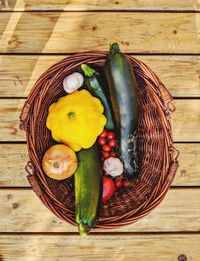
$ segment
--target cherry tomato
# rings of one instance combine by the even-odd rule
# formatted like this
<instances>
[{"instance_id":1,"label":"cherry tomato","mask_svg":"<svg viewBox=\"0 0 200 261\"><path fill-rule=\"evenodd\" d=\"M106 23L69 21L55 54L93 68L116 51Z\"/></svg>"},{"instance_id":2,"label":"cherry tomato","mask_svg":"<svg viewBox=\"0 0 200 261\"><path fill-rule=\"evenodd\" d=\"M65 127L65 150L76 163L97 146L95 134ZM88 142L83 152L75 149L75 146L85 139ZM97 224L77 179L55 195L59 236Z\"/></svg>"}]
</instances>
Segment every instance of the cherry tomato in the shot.
<instances>
[{"instance_id":1,"label":"cherry tomato","mask_svg":"<svg viewBox=\"0 0 200 261\"><path fill-rule=\"evenodd\" d=\"M110 157L110 153L105 151L103 151L102 154L103 158L106 159Z\"/></svg>"},{"instance_id":2,"label":"cherry tomato","mask_svg":"<svg viewBox=\"0 0 200 261\"><path fill-rule=\"evenodd\" d=\"M110 155L112 157L117 157L116 153L115 152L111 152Z\"/></svg>"},{"instance_id":3,"label":"cherry tomato","mask_svg":"<svg viewBox=\"0 0 200 261\"><path fill-rule=\"evenodd\" d=\"M130 185L129 184L125 179L123 182L123 187L126 188Z\"/></svg>"},{"instance_id":4,"label":"cherry tomato","mask_svg":"<svg viewBox=\"0 0 200 261\"><path fill-rule=\"evenodd\" d=\"M115 181L115 185L117 188L121 188L123 183L122 179L116 179Z\"/></svg>"},{"instance_id":5,"label":"cherry tomato","mask_svg":"<svg viewBox=\"0 0 200 261\"><path fill-rule=\"evenodd\" d=\"M104 145L107 143L106 138L100 136L98 139L98 143L103 146Z\"/></svg>"},{"instance_id":6,"label":"cherry tomato","mask_svg":"<svg viewBox=\"0 0 200 261\"><path fill-rule=\"evenodd\" d=\"M100 137L104 137L103 138L107 137L108 132L105 128L102 133L101 132Z\"/></svg>"},{"instance_id":7,"label":"cherry tomato","mask_svg":"<svg viewBox=\"0 0 200 261\"><path fill-rule=\"evenodd\" d=\"M108 144L109 144L109 146L113 148L117 146L117 143L115 139L111 139L113 140L110 140Z\"/></svg>"},{"instance_id":8,"label":"cherry tomato","mask_svg":"<svg viewBox=\"0 0 200 261\"><path fill-rule=\"evenodd\" d=\"M110 152L111 151L111 147L109 145L105 144L104 146L103 144L103 148L102 146L103 151Z\"/></svg>"},{"instance_id":9,"label":"cherry tomato","mask_svg":"<svg viewBox=\"0 0 200 261\"><path fill-rule=\"evenodd\" d=\"M114 139L115 137L115 135L113 131L109 131L107 134L107 138L110 140Z\"/></svg>"},{"instance_id":10,"label":"cherry tomato","mask_svg":"<svg viewBox=\"0 0 200 261\"><path fill-rule=\"evenodd\" d=\"M113 180L106 176L103 176L102 179L103 190L102 195L102 202L105 202L110 199L116 190L115 184Z\"/></svg>"}]
</instances>

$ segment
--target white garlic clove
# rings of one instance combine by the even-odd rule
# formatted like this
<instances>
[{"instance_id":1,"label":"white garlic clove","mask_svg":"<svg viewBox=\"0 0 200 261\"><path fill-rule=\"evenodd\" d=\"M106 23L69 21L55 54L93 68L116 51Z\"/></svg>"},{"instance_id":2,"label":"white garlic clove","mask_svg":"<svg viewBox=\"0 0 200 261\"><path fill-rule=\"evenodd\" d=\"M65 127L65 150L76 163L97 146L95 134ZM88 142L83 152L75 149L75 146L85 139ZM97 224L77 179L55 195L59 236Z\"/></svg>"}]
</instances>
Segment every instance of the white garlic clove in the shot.
<instances>
[{"instance_id":1,"label":"white garlic clove","mask_svg":"<svg viewBox=\"0 0 200 261\"><path fill-rule=\"evenodd\" d=\"M104 162L103 167L104 171L114 177L121 175L123 172L123 166L122 162L117 158L111 157L107 159Z\"/></svg>"},{"instance_id":2,"label":"white garlic clove","mask_svg":"<svg viewBox=\"0 0 200 261\"><path fill-rule=\"evenodd\" d=\"M74 73L73 73L64 78L63 83L64 90L68 93L71 93L75 91L81 87L83 85L84 79L82 75L83 74L81 74L77 72L76 72Z\"/></svg>"},{"instance_id":3,"label":"white garlic clove","mask_svg":"<svg viewBox=\"0 0 200 261\"><path fill-rule=\"evenodd\" d=\"M83 85L84 79L81 73L75 72L74 74L77 78L79 82L79 88Z\"/></svg>"}]
</instances>

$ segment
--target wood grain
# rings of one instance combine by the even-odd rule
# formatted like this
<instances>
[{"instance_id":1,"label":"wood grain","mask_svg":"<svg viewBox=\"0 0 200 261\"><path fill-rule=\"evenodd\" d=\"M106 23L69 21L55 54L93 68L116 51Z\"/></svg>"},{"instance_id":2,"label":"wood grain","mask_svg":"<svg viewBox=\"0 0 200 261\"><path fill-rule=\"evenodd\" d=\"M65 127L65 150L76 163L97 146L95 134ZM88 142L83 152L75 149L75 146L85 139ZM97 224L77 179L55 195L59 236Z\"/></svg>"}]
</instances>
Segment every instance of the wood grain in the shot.
<instances>
[{"instance_id":1,"label":"wood grain","mask_svg":"<svg viewBox=\"0 0 200 261\"><path fill-rule=\"evenodd\" d=\"M7 10L19 11L30 10L38 10L42 11L55 10L64 10L68 11L73 10L84 10L82 11L89 10L93 11L100 10L131 10L159 10L166 11L164 10L189 11L195 11L200 9L200 5L198 1L186 0L169 0L171 1L163 0L154 0L150 1L146 0L141 1L133 0L111 0L113 1L108 0L94 1L95 0L83 1L79 0L67 1L61 0L56 2L55 0L48 0L44 1L34 0L0 0L0 10L4 11Z\"/></svg>"},{"instance_id":2,"label":"wood grain","mask_svg":"<svg viewBox=\"0 0 200 261\"><path fill-rule=\"evenodd\" d=\"M145 13L118 12L117 14L113 12L99 12L97 13L91 12L25 12L11 13L2 12L0 18L0 53L67 53L84 51L89 50L108 50L109 43L118 42L121 46L122 51L126 52L149 53L190 53L192 54L200 52L199 24L200 18L200 13L164 13Z\"/></svg>"},{"instance_id":3,"label":"wood grain","mask_svg":"<svg viewBox=\"0 0 200 261\"><path fill-rule=\"evenodd\" d=\"M8 99L4 99L6 100L1 100L0 107L0 141L24 141L25 139L25 133L20 130L19 127L19 116L20 114L25 100L21 99L22 100L15 99L17 100Z\"/></svg>"},{"instance_id":4,"label":"wood grain","mask_svg":"<svg viewBox=\"0 0 200 261\"><path fill-rule=\"evenodd\" d=\"M176 107L176 111L173 116L172 121L172 127L174 139L176 141L195 141L199 142L200 140L200 100L177 100L173 102Z\"/></svg>"},{"instance_id":5,"label":"wood grain","mask_svg":"<svg viewBox=\"0 0 200 261\"><path fill-rule=\"evenodd\" d=\"M62 236L47 236L37 235L39 236L25 235L21 236L17 235L2 235L0 238L0 245L2 259L8 261L12 261L17 259L21 261L25 261L29 260L40 261L54 260L65 261L67 257L72 261L94 261L92 260L101 261L108 260L113 261L117 260L126 261L130 261L134 260L141 261L147 261L151 260L156 261L169 261L178 260L178 257L182 254L186 255L188 261L199 261L200 251L199 245L200 243L200 235L139 235L119 236L115 235L109 236L87 236L89 237L69 236L64 235Z\"/></svg>"},{"instance_id":6,"label":"wood grain","mask_svg":"<svg viewBox=\"0 0 200 261\"><path fill-rule=\"evenodd\" d=\"M25 172L25 167L28 161L28 154L26 146L26 144L0 144L0 167L1 165L0 172L0 187L25 187L30 186L26 177L27 175L26 170Z\"/></svg>"},{"instance_id":7,"label":"wood grain","mask_svg":"<svg viewBox=\"0 0 200 261\"><path fill-rule=\"evenodd\" d=\"M176 112L173 114L172 121L174 140L179 142L183 141L200 142L200 100L196 99L192 100L182 99L184 100L174 100L174 104L176 107ZM25 133L19 129L19 116L23 105L25 100L23 99L2 99L0 105L0 141L25 141Z\"/></svg>"},{"instance_id":8,"label":"wood grain","mask_svg":"<svg viewBox=\"0 0 200 261\"><path fill-rule=\"evenodd\" d=\"M24 168L28 160L27 149L25 144L0 144L0 187L30 187L26 177L27 174ZM174 186L200 186L200 144L176 144L177 149L180 151L179 164L179 168L177 172L174 180L172 184Z\"/></svg>"},{"instance_id":9,"label":"wood grain","mask_svg":"<svg viewBox=\"0 0 200 261\"><path fill-rule=\"evenodd\" d=\"M48 56L36 55L19 55L10 56L4 55L6 56L0 56L0 97L26 97L30 91L33 85L39 76L53 64L66 57L67 56L55 55ZM144 55L140 56L134 56L146 63L159 77L162 80L174 97L200 97L200 56L153 56Z\"/></svg>"},{"instance_id":10,"label":"wood grain","mask_svg":"<svg viewBox=\"0 0 200 261\"><path fill-rule=\"evenodd\" d=\"M42 204L32 190L13 190L5 189L0 191L0 203L1 207L0 218L0 232L73 232L77 232L77 228L59 219L47 209ZM200 189L170 189L166 197L162 203L147 216L136 223L116 230L112 230L111 232L149 232L196 231L200 231Z\"/></svg>"}]
</instances>

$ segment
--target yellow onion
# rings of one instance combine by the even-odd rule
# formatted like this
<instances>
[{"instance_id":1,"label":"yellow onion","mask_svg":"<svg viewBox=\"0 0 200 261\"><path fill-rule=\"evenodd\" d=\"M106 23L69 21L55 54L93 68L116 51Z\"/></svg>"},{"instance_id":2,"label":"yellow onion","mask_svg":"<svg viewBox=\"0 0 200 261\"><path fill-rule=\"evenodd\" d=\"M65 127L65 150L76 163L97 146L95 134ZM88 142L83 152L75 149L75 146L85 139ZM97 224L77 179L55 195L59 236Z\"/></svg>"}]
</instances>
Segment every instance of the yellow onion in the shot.
<instances>
[{"instance_id":1,"label":"yellow onion","mask_svg":"<svg viewBox=\"0 0 200 261\"><path fill-rule=\"evenodd\" d=\"M46 152L44 156L42 161L42 165L43 169L47 176L48 176L56 180L62 180L67 178L73 175L73 174L77 168L78 164L78 161L75 153L72 149L67 146L63 144L58 144L49 148Z\"/></svg>"}]
</instances>

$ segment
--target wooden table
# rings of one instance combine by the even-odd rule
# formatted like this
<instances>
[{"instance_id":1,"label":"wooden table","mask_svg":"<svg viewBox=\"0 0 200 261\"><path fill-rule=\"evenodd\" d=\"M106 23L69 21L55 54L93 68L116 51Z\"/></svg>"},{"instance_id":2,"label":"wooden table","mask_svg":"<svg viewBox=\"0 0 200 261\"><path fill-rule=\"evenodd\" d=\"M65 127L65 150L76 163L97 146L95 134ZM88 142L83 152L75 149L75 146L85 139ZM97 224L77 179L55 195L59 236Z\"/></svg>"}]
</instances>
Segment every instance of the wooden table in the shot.
<instances>
[{"instance_id":1,"label":"wooden table","mask_svg":"<svg viewBox=\"0 0 200 261\"><path fill-rule=\"evenodd\" d=\"M34 0L0 0L0 133L0 260L33 261L61 261L66 260L79 261L112 261L116 260L133 261L167 261L184 260L200 261L200 120L200 0L145 0L141 1L133 0L101 0L97 1L89 0L85 1L77 0L48 0L44 1ZM169 89L175 98L174 103L177 109L172 120L174 138L177 147L180 151L180 166L169 192L162 204L149 215L133 225L109 232L92 233L87 237L82 238L78 236L77 229L68 224L61 221L52 214L42 205L29 186L24 168L28 159L25 138L25 134L19 130L19 115L25 99L37 77L50 66L69 54L92 49L101 50L108 50L108 44L116 41L119 43L123 51L134 54L150 66L159 76Z\"/></svg>"}]
</instances>

